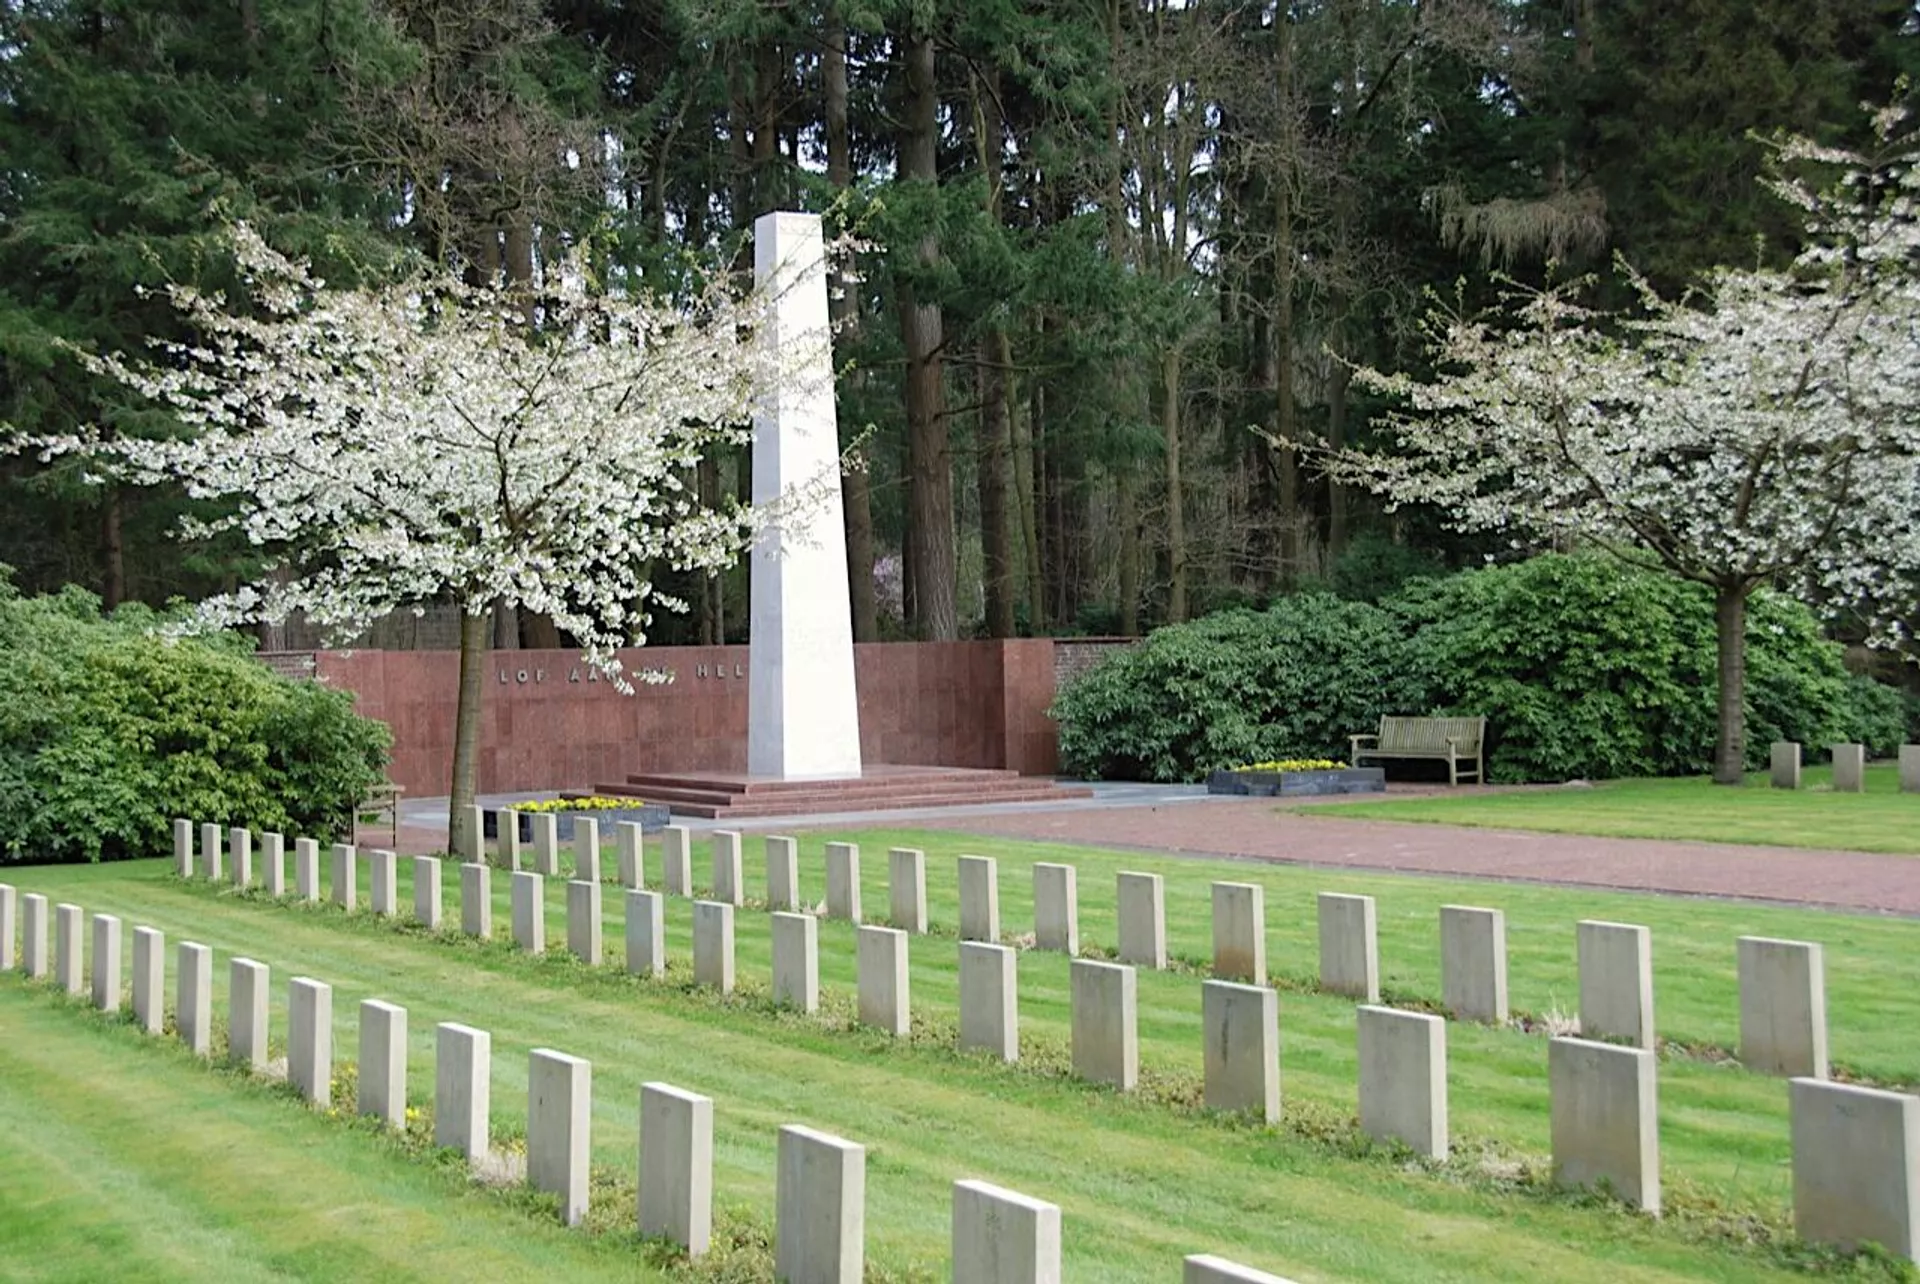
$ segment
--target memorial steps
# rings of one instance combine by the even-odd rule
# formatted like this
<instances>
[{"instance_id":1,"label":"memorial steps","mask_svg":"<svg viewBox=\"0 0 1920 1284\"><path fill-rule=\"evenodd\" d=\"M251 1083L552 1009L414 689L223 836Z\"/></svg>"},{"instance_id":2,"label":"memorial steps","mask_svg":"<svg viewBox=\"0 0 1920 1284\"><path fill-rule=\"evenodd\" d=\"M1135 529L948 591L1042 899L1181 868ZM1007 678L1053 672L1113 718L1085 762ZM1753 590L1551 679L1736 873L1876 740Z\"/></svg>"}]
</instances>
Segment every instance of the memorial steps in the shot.
<instances>
[{"instance_id":1,"label":"memorial steps","mask_svg":"<svg viewBox=\"0 0 1920 1284\"><path fill-rule=\"evenodd\" d=\"M594 792L603 795L636 797L669 806L676 816L710 819L811 815L1024 802L1053 802L1091 796L1091 790L1064 786L1047 778L1023 776L1011 770L893 766L868 766L859 777L824 780L787 780L728 773L654 773L629 775L623 783L596 784Z\"/></svg>"}]
</instances>

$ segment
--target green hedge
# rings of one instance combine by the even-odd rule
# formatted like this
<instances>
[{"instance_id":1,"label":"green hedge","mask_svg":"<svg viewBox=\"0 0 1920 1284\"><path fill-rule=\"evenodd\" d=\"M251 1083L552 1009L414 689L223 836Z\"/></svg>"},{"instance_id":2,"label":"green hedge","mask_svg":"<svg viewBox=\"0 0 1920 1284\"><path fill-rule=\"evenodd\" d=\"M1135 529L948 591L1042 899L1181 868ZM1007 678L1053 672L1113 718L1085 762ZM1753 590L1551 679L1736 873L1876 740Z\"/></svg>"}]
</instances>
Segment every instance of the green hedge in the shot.
<instances>
[{"instance_id":1,"label":"green hedge","mask_svg":"<svg viewBox=\"0 0 1920 1284\"><path fill-rule=\"evenodd\" d=\"M1695 773L1709 764L1715 737L1716 651L1711 597L1704 588L1603 558L1558 555L1444 577L1413 579L1374 606L1314 592L1283 599L1264 612L1237 611L1162 630L1073 683L1056 701L1063 771L1092 778L1198 780L1211 769L1268 758L1347 755L1347 734L1370 730L1385 712L1484 715L1489 719L1488 776L1508 782ZM1908 703L1899 692L1844 671L1840 646L1825 639L1811 610L1790 598L1762 591L1750 606L1747 653L1749 762L1758 767L1772 739L1797 739L1810 748L1857 739L1884 755L1905 738Z\"/></svg>"},{"instance_id":2,"label":"green hedge","mask_svg":"<svg viewBox=\"0 0 1920 1284\"><path fill-rule=\"evenodd\" d=\"M44 598L22 598L0 579L0 861L97 861L169 854L171 820L177 816L289 833L329 833L383 773L391 738L385 725L354 715L349 694L276 676L249 656L241 639L166 640L154 631L163 621L145 608L129 607L102 619L97 599L75 588Z\"/></svg>"}]
</instances>

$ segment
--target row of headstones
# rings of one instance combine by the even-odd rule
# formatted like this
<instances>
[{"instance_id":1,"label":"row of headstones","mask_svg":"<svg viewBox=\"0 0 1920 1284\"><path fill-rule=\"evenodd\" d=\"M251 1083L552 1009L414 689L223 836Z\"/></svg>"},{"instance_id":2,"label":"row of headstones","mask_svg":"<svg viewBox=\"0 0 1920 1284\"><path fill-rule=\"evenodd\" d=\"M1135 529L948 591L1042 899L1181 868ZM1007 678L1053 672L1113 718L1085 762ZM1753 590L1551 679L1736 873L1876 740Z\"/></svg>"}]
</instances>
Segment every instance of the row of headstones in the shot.
<instances>
[{"instance_id":1,"label":"row of headstones","mask_svg":"<svg viewBox=\"0 0 1920 1284\"><path fill-rule=\"evenodd\" d=\"M1920 1188L1920 1139L1886 1121L1920 1120L1920 1099L1848 1085L1821 1085L1828 1073L1822 952L1818 944L1748 937L1739 939L1742 1057L1753 1069L1792 1077L1796 1221L1805 1237L1822 1242L1914 1244L1916 1218L1910 1208L1834 1192ZM1549 1063L1554 1177L1563 1186L1608 1186L1630 1202L1655 1213L1660 1206L1650 933L1644 926L1588 921L1578 924L1581 1030L1586 1035L1629 1040L1632 1048L1570 1037L1550 1040ZM1323 893L1319 900L1322 986L1368 1000L1358 1009L1359 1111L1362 1130L1439 1160L1448 1153L1446 1037L1442 1018L1379 1006L1376 909L1372 897ZM1213 884L1214 972L1229 979L1202 983L1207 1107L1279 1118L1278 995L1266 985L1264 888L1253 884ZM999 944L997 861L965 855L960 858L959 1044L1013 1061L1018 1057L1017 952ZM1138 1080L1136 967L1075 958L1070 966L1072 1063L1076 1076L1131 1091ZM890 905L899 928L857 926L857 1004L860 1021L899 1036L909 1031L908 938L926 930L924 853L897 848L890 853ZM1441 910L1444 988L1449 1008L1468 1019L1506 1020L1505 924L1501 910L1449 905ZM773 1001L812 1013L818 1006L818 926L809 913L775 910L771 916ZM1164 886L1159 874L1119 874L1121 957L1165 967ZM734 901L700 900L693 904L694 983L726 993L735 988ZM1066 865L1035 865L1036 936L1042 948L1077 950L1076 870ZM657 976L664 971L664 897L632 888L626 896L626 965L632 973ZM1831 1164L1826 1140L1803 1141L1801 1119L1822 1111L1876 1120L1859 1132L1877 1143L1859 1167ZM595 965L602 960L602 888L576 879L566 889L568 951ZM511 876L512 939L525 953L545 952L545 875L520 870ZM827 913L860 924L858 849L853 844L828 844ZM491 937L491 867L470 862L461 867L462 931ZM791 839L768 840L776 897L798 906L796 849ZM440 861L415 859L416 913L425 924L439 926ZM739 897L740 842L717 841L714 884ZM688 843L669 834L665 881L690 891ZM336 870L335 899L352 908L351 855L344 890ZM622 874L645 877L637 858Z\"/></svg>"},{"instance_id":2,"label":"row of headstones","mask_svg":"<svg viewBox=\"0 0 1920 1284\"><path fill-rule=\"evenodd\" d=\"M1743 936L1737 941L1742 1063L1759 1072L1825 1078L1828 1070L1823 954L1819 944ZM1655 1047L1650 933L1645 927L1585 920L1577 926L1580 1032ZM1498 909L1445 905L1440 912L1443 1002L1458 1018L1504 1024L1509 1016L1505 916ZM1378 1003L1379 981L1376 907L1372 897L1323 892L1318 898L1320 984L1327 991ZM1212 885L1214 975L1267 985L1264 887L1218 881ZM1161 969L1167 966L1164 879L1155 873L1118 873L1118 961ZM1077 871L1070 864L1034 864L1035 947L1078 954ZM958 858L961 940L995 943L1001 938L996 859L966 855ZM907 932L926 933L928 925L924 852L894 848L889 854L890 922ZM826 916L861 923L859 850L856 844L828 843ZM200 828L203 861L210 877L220 877L218 857L225 845L235 886L252 885L252 837L247 829ZM770 906L788 912L801 910L796 840L778 836L766 839ZM741 835L719 830L713 843L713 901L744 905ZM463 931L491 935L491 871L472 861L462 868ZM569 887L569 944L578 932L599 958L600 885L588 878ZM524 948L544 949L544 921L534 883L514 880L514 935ZM665 833L663 881L670 894L692 895L691 839L684 826ZM415 858L414 916L434 930L441 922L441 863L431 858ZM381 915L397 914L397 855L377 850L369 853L372 910ZM349 911L357 907L358 857L353 846L332 847L331 898ZM313 839L295 843L295 896L319 900L319 848ZM637 890L646 880L638 825L621 837L620 882ZM263 838L265 887L270 895L285 895L283 838L269 833ZM177 868L184 877L193 871L193 826L180 819L175 824ZM591 819L582 819L582 868L598 872L598 840ZM547 850L543 868L558 868L554 849ZM509 816L502 816L501 833L515 832Z\"/></svg>"},{"instance_id":3,"label":"row of headstones","mask_svg":"<svg viewBox=\"0 0 1920 1284\"><path fill-rule=\"evenodd\" d=\"M864 1270L865 1146L803 1126L790 1124L779 1131L776 1163L775 1274L790 1284L859 1284ZM713 1193L713 1099L660 1082L641 1087L637 1224L640 1235L669 1238L697 1258L710 1248ZM978 1180L955 1181L952 1198L952 1280L957 1284L1041 1284L1061 1279L1060 1207ZM538 1047L528 1053L527 1180L534 1189L559 1196L563 1220L577 1226L588 1210L592 1101L590 1061ZM436 1025L433 1141L477 1164L489 1157L492 1049L490 1032L450 1021ZM356 1111L402 1130L407 1118L408 1010L371 998L360 1003ZM302 1100L324 1107L331 1104L333 1065L333 989L326 982L295 976L288 988L287 1080ZM259 1073L268 1067L270 968L254 959L230 960L228 1050L230 1061ZM185 941L177 947L176 1023L182 1042L203 1058L211 1052L212 949ZM140 925L133 932L132 1013L140 1029L157 1036L164 1030L164 934ZM98 912L92 916L91 999L101 1012L121 1009L121 919ZM84 993L81 908L62 903L55 908L54 980L70 994ZM1278 1277L1206 1254L1185 1258L1184 1284L1289 1284ZM46 976L44 941L46 897L28 894L22 906L27 922L26 972L37 980ZM11 969L16 889L0 883L0 968Z\"/></svg>"},{"instance_id":4,"label":"row of headstones","mask_svg":"<svg viewBox=\"0 0 1920 1284\"><path fill-rule=\"evenodd\" d=\"M1830 745L1832 764L1832 790L1836 792L1865 792L1866 747L1859 744ZM1801 786L1803 746L1797 742L1776 741L1770 746L1770 782L1773 788L1798 790ZM1903 792L1920 792L1920 745L1907 744L1900 747L1898 757L1899 789Z\"/></svg>"}]
</instances>

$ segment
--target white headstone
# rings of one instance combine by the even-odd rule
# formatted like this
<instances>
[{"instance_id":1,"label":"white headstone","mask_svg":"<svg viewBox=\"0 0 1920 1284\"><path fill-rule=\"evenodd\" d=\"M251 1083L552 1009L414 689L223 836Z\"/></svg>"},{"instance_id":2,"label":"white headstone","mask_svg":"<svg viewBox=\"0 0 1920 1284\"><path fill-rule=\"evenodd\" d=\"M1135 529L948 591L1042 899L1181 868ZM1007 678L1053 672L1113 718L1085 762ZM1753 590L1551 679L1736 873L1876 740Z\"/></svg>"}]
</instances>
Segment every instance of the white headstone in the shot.
<instances>
[{"instance_id":1,"label":"white headstone","mask_svg":"<svg viewBox=\"0 0 1920 1284\"><path fill-rule=\"evenodd\" d=\"M855 680L822 224L818 215L774 211L755 220L756 282L776 300L762 332L773 377L758 393L752 461L754 505L770 504L786 493L809 496L791 521L776 522L756 541L751 557L748 770L754 775L791 779L857 777L862 770Z\"/></svg>"}]
</instances>

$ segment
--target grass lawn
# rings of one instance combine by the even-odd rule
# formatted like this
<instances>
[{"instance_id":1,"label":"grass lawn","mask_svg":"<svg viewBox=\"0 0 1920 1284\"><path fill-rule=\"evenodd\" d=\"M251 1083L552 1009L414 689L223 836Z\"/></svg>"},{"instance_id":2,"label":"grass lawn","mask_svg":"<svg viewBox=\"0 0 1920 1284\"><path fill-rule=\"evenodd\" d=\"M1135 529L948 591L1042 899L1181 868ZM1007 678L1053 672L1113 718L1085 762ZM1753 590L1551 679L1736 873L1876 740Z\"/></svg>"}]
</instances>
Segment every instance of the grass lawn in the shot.
<instances>
[{"instance_id":1,"label":"grass lawn","mask_svg":"<svg viewBox=\"0 0 1920 1284\"><path fill-rule=\"evenodd\" d=\"M1920 926L1904 921L1656 897L1145 857L930 833L871 831L838 835L861 843L868 919L884 918L888 846L924 847L935 936L913 942L914 1036L899 1042L852 1026L853 929L821 923L822 1014L811 1019L772 1011L765 1000L770 948L765 915L748 907L736 922L740 993L728 1000L690 988L690 907L668 901L670 977L661 983L372 920L176 883L163 863L8 871L15 885L166 930L170 947L187 938L215 946L216 1025L224 1026L227 959L239 953L271 965L275 1050L284 1041L286 980L299 973L334 983L337 1058L354 1055L358 1001L380 997L410 1008L410 1097L431 1101L433 1023L455 1019L492 1031L495 1129L523 1127L527 1049L552 1046L594 1062L595 1223L620 1228L629 1221L639 1084L659 1078L715 1097L716 1201L738 1241L763 1239L771 1224L774 1137L779 1124L802 1121L869 1146L867 1237L871 1279L945 1279L951 1181L978 1176L1062 1205L1068 1279L1143 1283L1176 1279L1183 1253L1212 1251L1300 1281L1781 1280L1828 1268L1854 1278L1909 1279L1884 1261L1839 1265L1795 1249L1784 1232L1790 1188L1785 1084L1732 1065L1715 1051L1738 1041L1733 938L1756 933L1824 942L1834 1058L1883 1084L1920 1083ZM515 1251L592 1279L616 1249L649 1279L632 1235L566 1236L542 1226L527 1201L470 1193L441 1164L397 1158L397 1145L316 1117L270 1090L190 1066L181 1052L74 1009L14 975L0 990L0 1262L21 1262L15 1245L119 1244L91 1262L219 1250L297 1278L343 1278L402 1240L389 1222L434 1199L448 1262L512 1275ZM1313 992L1316 890L1378 896L1383 985L1396 1002L1438 1000L1438 906L1470 902L1507 910L1514 1007L1538 1013L1575 1006L1574 920L1602 916L1653 928L1657 1024L1672 1045L1661 1063L1661 1139L1669 1215L1660 1223L1542 1188L1548 1129L1545 1038L1516 1029L1449 1026L1454 1160L1436 1168L1367 1145L1352 1129L1356 1075L1352 1003ZM1130 1099L1068 1078L1067 961L1031 951L1021 955L1022 1064L1014 1068L950 1050L956 1021L954 856L969 849L999 856L1003 932L1031 930L1031 863L1063 859L1079 866L1083 947L1112 946L1116 870L1163 872L1174 971L1139 975L1142 1091ZM1199 965L1209 948L1209 881L1257 881L1267 888L1270 965L1282 990L1283 1125L1269 1130L1199 1112ZM823 885L822 834L802 842L802 884L816 897ZM617 888L606 891L606 946L617 957L623 920ZM548 942L564 943L563 893L548 888ZM152 1184L192 1209L110 1195ZM760 843L748 842L748 895L764 890ZM674 1278L747 1280L755 1276L669 1266ZM495 932L507 933L506 880L496 871ZM320 1249L307 1239L320 1220L342 1241Z\"/></svg>"},{"instance_id":2,"label":"grass lawn","mask_svg":"<svg viewBox=\"0 0 1920 1284\"><path fill-rule=\"evenodd\" d=\"M1832 793L1830 767L1807 767L1801 791L1772 790L1764 772L1750 775L1742 787L1717 786L1707 777L1606 781L1587 788L1540 788L1513 792L1358 802L1330 802L1289 808L1299 814L1606 836L1920 854L1920 795L1901 795L1894 763L1870 764L1864 794Z\"/></svg>"}]
</instances>

